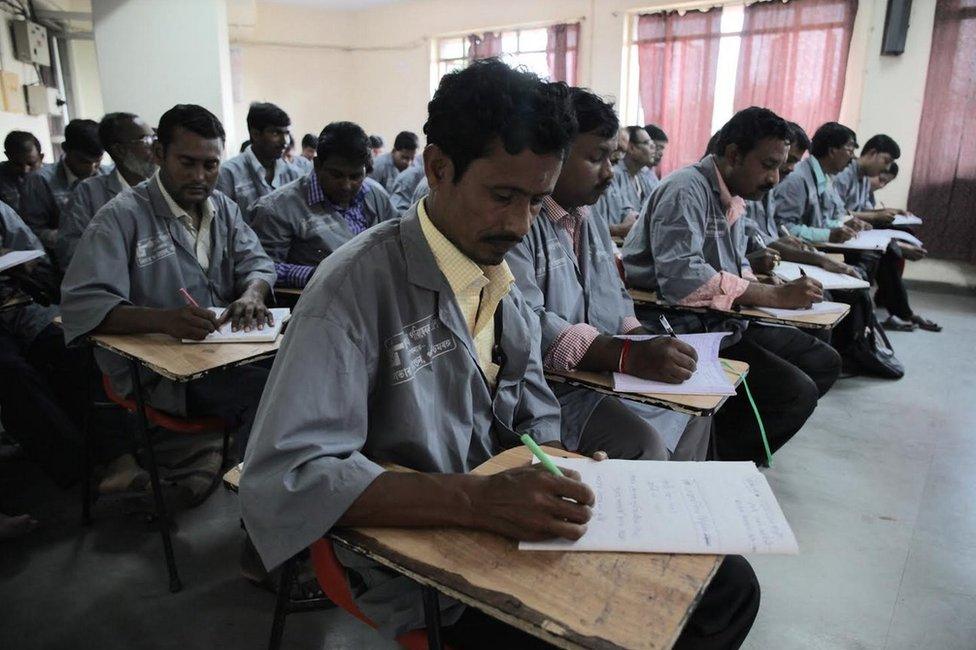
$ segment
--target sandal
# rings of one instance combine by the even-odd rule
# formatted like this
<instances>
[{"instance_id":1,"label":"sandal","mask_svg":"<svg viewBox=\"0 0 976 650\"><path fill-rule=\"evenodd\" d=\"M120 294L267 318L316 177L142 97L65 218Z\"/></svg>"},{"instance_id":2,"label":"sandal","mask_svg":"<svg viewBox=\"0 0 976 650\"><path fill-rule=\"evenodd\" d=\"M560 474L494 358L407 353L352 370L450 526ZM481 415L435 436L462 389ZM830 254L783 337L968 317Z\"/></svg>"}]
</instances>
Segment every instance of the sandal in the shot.
<instances>
[{"instance_id":1,"label":"sandal","mask_svg":"<svg viewBox=\"0 0 976 650\"><path fill-rule=\"evenodd\" d=\"M906 321L896 316L892 315L882 323L883 328L891 331L912 332L919 326L914 322Z\"/></svg>"},{"instance_id":2,"label":"sandal","mask_svg":"<svg viewBox=\"0 0 976 650\"><path fill-rule=\"evenodd\" d=\"M941 332L943 328L941 326L934 322L917 315L913 315L911 320L913 324L924 330L932 332Z\"/></svg>"}]
</instances>

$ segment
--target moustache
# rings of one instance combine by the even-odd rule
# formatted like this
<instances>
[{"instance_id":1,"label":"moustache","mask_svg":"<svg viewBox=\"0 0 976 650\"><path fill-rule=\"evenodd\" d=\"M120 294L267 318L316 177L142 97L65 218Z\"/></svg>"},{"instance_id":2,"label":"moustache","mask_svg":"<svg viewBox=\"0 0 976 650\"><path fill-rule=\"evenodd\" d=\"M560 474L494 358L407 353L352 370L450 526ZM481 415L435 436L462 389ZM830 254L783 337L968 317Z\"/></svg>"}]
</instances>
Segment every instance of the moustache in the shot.
<instances>
[{"instance_id":1,"label":"moustache","mask_svg":"<svg viewBox=\"0 0 976 650\"><path fill-rule=\"evenodd\" d=\"M512 233L500 233L498 234L488 235L481 237L481 241L488 243L507 243L516 244L522 241L523 237Z\"/></svg>"}]
</instances>

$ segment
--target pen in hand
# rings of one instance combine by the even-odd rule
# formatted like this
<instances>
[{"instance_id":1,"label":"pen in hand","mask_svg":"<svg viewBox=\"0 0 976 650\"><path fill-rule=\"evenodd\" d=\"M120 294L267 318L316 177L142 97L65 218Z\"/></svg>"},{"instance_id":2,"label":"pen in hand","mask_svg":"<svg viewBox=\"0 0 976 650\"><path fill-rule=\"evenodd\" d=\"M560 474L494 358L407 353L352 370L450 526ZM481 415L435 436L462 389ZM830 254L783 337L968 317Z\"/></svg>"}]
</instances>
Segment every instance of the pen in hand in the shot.
<instances>
[{"instance_id":1,"label":"pen in hand","mask_svg":"<svg viewBox=\"0 0 976 650\"><path fill-rule=\"evenodd\" d=\"M668 335L673 338L677 338L677 336L670 324L663 314L659 318L659 322Z\"/></svg>"}]
</instances>

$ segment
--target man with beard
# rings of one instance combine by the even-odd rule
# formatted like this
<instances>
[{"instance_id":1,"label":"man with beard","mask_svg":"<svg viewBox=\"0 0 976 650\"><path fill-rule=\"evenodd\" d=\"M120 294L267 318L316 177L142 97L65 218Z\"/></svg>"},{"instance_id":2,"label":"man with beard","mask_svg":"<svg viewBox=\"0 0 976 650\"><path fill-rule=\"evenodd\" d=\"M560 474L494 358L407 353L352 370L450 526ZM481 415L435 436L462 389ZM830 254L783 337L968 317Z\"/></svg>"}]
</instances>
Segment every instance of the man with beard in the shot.
<instances>
[{"instance_id":1,"label":"man with beard","mask_svg":"<svg viewBox=\"0 0 976 650\"><path fill-rule=\"evenodd\" d=\"M527 235L506 257L523 296L539 317L542 327L541 349L544 368L551 370L619 371L649 379L678 384L688 379L695 370L697 357L693 348L680 340L665 336L643 341L623 341L615 335L648 334L634 315L634 307L617 270L612 242L603 222L590 218L589 207L609 188L614 174L610 161L617 141L618 122L612 106L584 89L573 88L570 93L579 128L551 196L544 199L542 209ZM705 460L712 418L694 418L683 414L557 383L551 386L561 404L562 441L567 448L588 455L604 449L611 458L664 460L672 457L683 460Z\"/></svg>"},{"instance_id":2,"label":"man with beard","mask_svg":"<svg viewBox=\"0 0 976 650\"><path fill-rule=\"evenodd\" d=\"M62 269L67 269L81 235L99 209L122 191L138 184L152 176L156 170L153 154L154 135L151 127L138 116L131 113L116 112L107 114L100 121L98 132L100 143L116 165L113 172L83 180L74 190L65 208L57 239L56 252L58 261Z\"/></svg>"},{"instance_id":3,"label":"man with beard","mask_svg":"<svg viewBox=\"0 0 976 650\"><path fill-rule=\"evenodd\" d=\"M749 383L761 409L771 452L785 444L800 428L840 373L840 356L825 343L795 328L752 325L732 314L735 305L805 308L823 299L823 286L808 277L777 286L757 282L744 255L744 216L746 200L758 200L779 182L779 170L788 156L790 133L787 123L770 110L753 107L737 112L719 133L713 152L694 164L668 175L654 194L646 211L624 243L623 260L630 285L658 293L659 300L679 306L709 308L709 312L669 314L674 330L687 332L726 331L733 333L723 341L722 356L750 363ZM724 460L751 460L765 463L764 447L757 428L745 425L752 419L751 407L741 391L716 414L718 456ZM662 309L647 306L637 312L643 323L655 324Z\"/></svg>"}]
</instances>

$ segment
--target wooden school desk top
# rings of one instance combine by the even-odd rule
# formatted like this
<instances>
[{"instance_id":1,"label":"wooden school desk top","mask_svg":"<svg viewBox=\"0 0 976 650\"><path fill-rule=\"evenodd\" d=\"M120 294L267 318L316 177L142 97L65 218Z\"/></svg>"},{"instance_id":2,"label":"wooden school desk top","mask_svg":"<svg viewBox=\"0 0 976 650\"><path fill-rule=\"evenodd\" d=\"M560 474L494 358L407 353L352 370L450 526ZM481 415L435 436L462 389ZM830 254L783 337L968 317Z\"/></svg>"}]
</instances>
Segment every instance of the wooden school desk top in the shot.
<instances>
[{"instance_id":1,"label":"wooden school desk top","mask_svg":"<svg viewBox=\"0 0 976 650\"><path fill-rule=\"evenodd\" d=\"M210 343L184 344L178 339L162 334L138 334L134 335L94 335L90 337L96 345L128 359L134 360L168 379L179 382L186 382L218 369L241 365L273 356L281 345L282 334L274 342L256 343Z\"/></svg>"},{"instance_id":2,"label":"wooden school desk top","mask_svg":"<svg viewBox=\"0 0 976 650\"><path fill-rule=\"evenodd\" d=\"M658 301L655 293L637 289L628 289L629 294L637 304L645 304L657 306L670 310L703 313L708 311L755 321L786 325L810 329L831 329L847 316L850 310L850 306L846 304L844 312L825 314L815 314L807 316L796 316L785 318L776 317L756 309L744 307L739 311L725 311L669 305Z\"/></svg>"},{"instance_id":3,"label":"wooden school desk top","mask_svg":"<svg viewBox=\"0 0 976 650\"><path fill-rule=\"evenodd\" d=\"M548 380L570 384L625 399L651 404L655 406L688 414L701 416L714 414L722 405L729 396L723 395L695 395L640 393L627 393L614 391L611 373L579 371L558 372L546 371L545 375ZM724 372L734 386L738 386L744 376L748 373L749 367L747 363L733 360L723 360L725 365Z\"/></svg>"},{"instance_id":4,"label":"wooden school desk top","mask_svg":"<svg viewBox=\"0 0 976 650\"><path fill-rule=\"evenodd\" d=\"M356 528L334 530L330 535L337 543L449 596L562 648L625 648L654 649L671 648L702 593L720 564L723 556L627 553L537 552L519 551L515 541L491 533L461 529ZM530 463L532 454L525 448L504 451L478 468L473 473L488 474ZM552 455L571 456L575 454L547 449Z\"/></svg>"}]
</instances>

